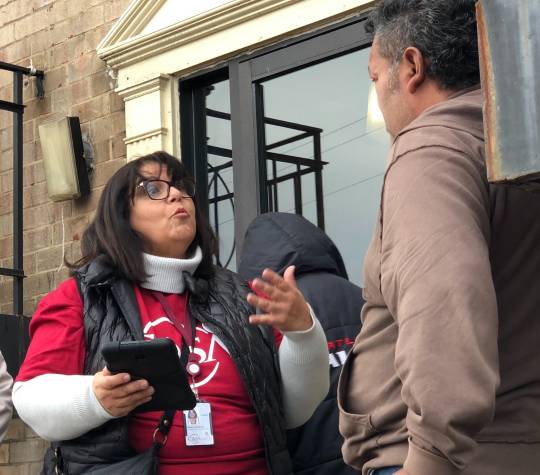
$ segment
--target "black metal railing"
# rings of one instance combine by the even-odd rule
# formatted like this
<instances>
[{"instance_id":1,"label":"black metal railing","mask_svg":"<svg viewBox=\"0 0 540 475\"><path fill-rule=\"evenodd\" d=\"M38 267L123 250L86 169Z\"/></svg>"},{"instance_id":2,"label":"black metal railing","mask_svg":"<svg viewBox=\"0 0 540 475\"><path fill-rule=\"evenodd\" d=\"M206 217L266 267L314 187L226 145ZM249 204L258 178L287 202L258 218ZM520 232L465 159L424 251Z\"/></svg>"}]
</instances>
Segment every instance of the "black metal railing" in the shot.
<instances>
[{"instance_id":1,"label":"black metal railing","mask_svg":"<svg viewBox=\"0 0 540 475\"><path fill-rule=\"evenodd\" d=\"M292 179L294 192L294 209L297 214L302 214L302 175L315 174L315 189L318 226L324 230L325 225L323 191L323 168L328 162L322 161L321 142L322 129L306 125L274 118L264 117L264 123L270 125L301 132L290 137L264 146L264 162L270 162L271 174L266 179L267 195L268 199L267 206L268 211L279 211L278 185ZM213 216L215 232L219 239L219 203L228 200L231 204L234 214L234 191L231 190L222 176L222 171L233 168L232 150L222 147L207 145L207 153L217 156L232 159L217 166L208 165L208 202ZM280 153L271 151L286 145L293 144L309 138L313 140L313 158L305 158L285 153ZM231 114L207 108L205 116L230 121ZM291 165L295 170L284 175L279 176L278 163ZM225 262L222 263L218 252L217 261L218 265L228 266L234 254L234 242ZM220 182L224 191L220 193L219 187Z\"/></svg>"},{"instance_id":2,"label":"black metal railing","mask_svg":"<svg viewBox=\"0 0 540 475\"><path fill-rule=\"evenodd\" d=\"M26 68L8 63L0 62L0 70L5 70L13 73L13 102L0 100L0 110L5 110L14 114L13 129L13 268L6 268L0 267L0 275L13 278L13 314L0 314L0 342L9 370L13 374L17 372L26 350L27 344L28 319L23 317L23 281L25 277L23 265L23 116L24 112L23 97L23 76L34 76L37 80L36 84L38 97L42 98L44 93L43 85L44 73L33 68Z\"/></svg>"}]
</instances>

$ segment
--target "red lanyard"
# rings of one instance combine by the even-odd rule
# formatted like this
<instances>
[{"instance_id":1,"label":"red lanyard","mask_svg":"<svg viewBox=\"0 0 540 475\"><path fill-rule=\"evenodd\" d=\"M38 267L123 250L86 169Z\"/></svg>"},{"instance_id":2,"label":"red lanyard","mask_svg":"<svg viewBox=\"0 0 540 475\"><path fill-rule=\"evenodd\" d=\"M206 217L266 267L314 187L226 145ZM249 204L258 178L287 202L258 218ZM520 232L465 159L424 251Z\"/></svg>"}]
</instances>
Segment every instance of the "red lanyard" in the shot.
<instances>
[{"instance_id":1,"label":"red lanyard","mask_svg":"<svg viewBox=\"0 0 540 475\"><path fill-rule=\"evenodd\" d=\"M195 345L195 332L196 322L193 321L186 307L184 314L186 315L184 326L177 319L169 304L162 293L154 290L154 294L161 305L166 314L169 319L180 333L184 344L181 352L182 360L186 367L186 371L193 377L197 376L200 372L199 357L194 353ZM186 348L188 356L187 363L185 360Z\"/></svg>"}]
</instances>

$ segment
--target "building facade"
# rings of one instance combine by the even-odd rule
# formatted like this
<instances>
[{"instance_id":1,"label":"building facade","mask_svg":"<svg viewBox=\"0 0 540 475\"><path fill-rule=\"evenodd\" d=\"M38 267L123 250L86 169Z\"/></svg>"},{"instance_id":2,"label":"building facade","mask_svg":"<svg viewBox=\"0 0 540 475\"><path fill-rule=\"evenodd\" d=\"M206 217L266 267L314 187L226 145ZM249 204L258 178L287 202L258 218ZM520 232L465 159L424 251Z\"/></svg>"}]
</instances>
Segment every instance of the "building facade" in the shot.
<instances>
[{"instance_id":1,"label":"building facade","mask_svg":"<svg viewBox=\"0 0 540 475\"><path fill-rule=\"evenodd\" d=\"M367 10L376 2L361 0L199 0L87 0L0 0L0 61L44 70L44 98L36 98L36 78L25 78L23 96L25 108L23 123L23 316L14 315L13 277L0 275L0 344L14 374L25 347L19 326L9 326L17 319L27 323L41 298L69 275L63 261L80 258L80 236L91 218L102 189L108 178L127 160L161 148L182 159L197 178L197 193L220 240L219 264L236 269L236 250L241 248L244 231L253 217L268 211L298 212L325 229L342 251L352 281L361 285L362 258L369 242L378 208L388 140L366 69L372 38L363 29ZM38 129L41 124L67 116L79 116L83 138L93 149L93 171L90 176L91 194L84 198L54 202L48 196ZM13 160L12 113L1 110L0 123L0 268L13 268ZM37 474L46 444L14 417L6 440L0 447L0 474ZM0 69L0 100L11 101L13 75Z\"/></svg>"}]
</instances>

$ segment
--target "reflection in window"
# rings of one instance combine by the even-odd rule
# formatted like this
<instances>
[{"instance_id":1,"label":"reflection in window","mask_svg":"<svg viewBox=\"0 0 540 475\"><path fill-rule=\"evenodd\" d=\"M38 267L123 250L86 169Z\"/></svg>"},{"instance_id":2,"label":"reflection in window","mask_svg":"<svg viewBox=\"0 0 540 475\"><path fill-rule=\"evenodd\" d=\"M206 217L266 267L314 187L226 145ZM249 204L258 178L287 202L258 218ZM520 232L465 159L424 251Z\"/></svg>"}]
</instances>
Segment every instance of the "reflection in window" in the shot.
<instances>
[{"instance_id":1,"label":"reflection in window","mask_svg":"<svg viewBox=\"0 0 540 475\"><path fill-rule=\"evenodd\" d=\"M388 137L382 122L372 115L368 116L368 106L371 88L367 70L369 49L364 49L262 83L265 121L265 154L267 175L268 208L273 211L297 212L324 228L340 249L352 281L362 286L361 274L364 256L371 238L380 200L380 193L385 167L385 155L388 148Z\"/></svg>"},{"instance_id":2,"label":"reflection in window","mask_svg":"<svg viewBox=\"0 0 540 475\"><path fill-rule=\"evenodd\" d=\"M233 175L231 146L232 142L231 135L229 81L227 80L212 85L207 89L206 108L207 151L208 177L209 207L209 217L210 223L219 239L219 253L217 257L217 263L232 270L236 270L236 252L234 244L234 196Z\"/></svg>"}]
</instances>

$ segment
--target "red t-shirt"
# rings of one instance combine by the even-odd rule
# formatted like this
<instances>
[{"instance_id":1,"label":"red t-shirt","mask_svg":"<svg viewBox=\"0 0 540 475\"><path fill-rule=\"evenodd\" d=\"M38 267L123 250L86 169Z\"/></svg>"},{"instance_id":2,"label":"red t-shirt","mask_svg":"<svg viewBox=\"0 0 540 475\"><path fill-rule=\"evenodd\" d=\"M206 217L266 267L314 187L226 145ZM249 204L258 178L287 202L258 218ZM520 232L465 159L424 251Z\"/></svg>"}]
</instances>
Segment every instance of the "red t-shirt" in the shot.
<instances>
[{"instance_id":1,"label":"red t-shirt","mask_svg":"<svg viewBox=\"0 0 540 475\"><path fill-rule=\"evenodd\" d=\"M201 324L196 325L195 351L200 357L201 372L195 381L200 398L211 404L214 445L189 447L185 443L183 414L177 411L166 445L160 450L160 475L171 475L194 473L201 475L229 475L249 474L257 475L267 473L262 436L256 415L238 371L224 346L217 337ZM82 374L84 366L85 346L81 299L74 279L68 279L41 301L30 324L31 343L25 360L17 377L17 381L25 381L45 373L68 374ZM135 286L135 290L145 339L169 337L181 348L181 335L169 319L152 291ZM148 412L134 416L130 425L130 443L138 452L150 447L153 434L162 412ZM186 295L164 294L180 323L185 319Z\"/></svg>"}]
</instances>

